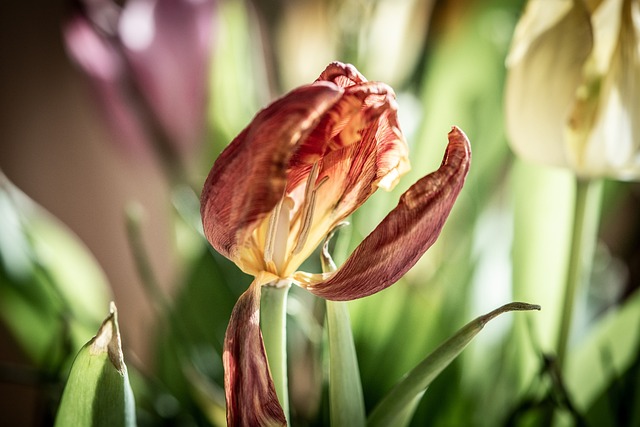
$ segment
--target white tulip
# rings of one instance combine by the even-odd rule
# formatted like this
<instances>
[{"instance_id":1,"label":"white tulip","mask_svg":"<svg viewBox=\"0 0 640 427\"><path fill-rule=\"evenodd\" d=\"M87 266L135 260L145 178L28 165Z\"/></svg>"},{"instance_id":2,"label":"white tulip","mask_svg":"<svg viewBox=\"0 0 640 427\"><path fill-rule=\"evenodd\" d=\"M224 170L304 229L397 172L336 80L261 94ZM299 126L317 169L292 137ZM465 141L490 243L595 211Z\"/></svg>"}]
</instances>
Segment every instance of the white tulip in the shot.
<instances>
[{"instance_id":1,"label":"white tulip","mask_svg":"<svg viewBox=\"0 0 640 427\"><path fill-rule=\"evenodd\" d=\"M506 111L507 129L513 150L524 159L543 164L570 168L581 178L610 177L620 179L640 179L640 0L530 0L523 16L518 24L507 63Z\"/></svg>"}]
</instances>

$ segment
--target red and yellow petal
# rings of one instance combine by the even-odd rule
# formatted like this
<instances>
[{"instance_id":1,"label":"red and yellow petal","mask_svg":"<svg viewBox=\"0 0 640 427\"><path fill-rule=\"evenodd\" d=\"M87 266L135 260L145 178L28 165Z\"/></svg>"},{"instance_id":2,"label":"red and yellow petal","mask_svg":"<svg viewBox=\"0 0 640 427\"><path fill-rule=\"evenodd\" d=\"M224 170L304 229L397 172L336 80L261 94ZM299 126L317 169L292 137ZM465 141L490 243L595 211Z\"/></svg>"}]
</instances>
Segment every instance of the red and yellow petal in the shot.
<instances>
[{"instance_id":1,"label":"red and yellow petal","mask_svg":"<svg viewBox=\"0 0 640 427\"><path fill-rule=\"evenodd\" d=\"M262 283L257 277L246 292L242 294L235 306L232 313L225 337L223 358L226 401L227 401L227 426L286 426L286 420L285 415L279 403L268 365L260 327L260 300Z\"/></svg>"},{"instance_id":2,"label":"red and yellow petal","mask_svg":"<svg viewBox=\"0 0 640 427\"><path fill-rule=\"evenodd\" d=\"M254 275L266 270L284 276L294 272L325 236L328 231L359 207L379 187L389 190L395 186L401 176L409 170L408 149L398 123L395 95L392 89L383 83L369 82L351 65L332 62L314 84L294 90L259 113L248 126L219 157L209 174L202 193L201 210L205 234L215 249L235 262L243 271ZM285 260L275 267L268 264L265 245L271 235L267 217L284 197L290 202L287 248L279 251Z\"/></svg>"},{"instance_id":3,"label":"red and yellow petal","mask_svg":"<svg viewBox=\"0 0 640 427\"><path fill-rule=\"evenodd\" d=\"M421 179L403 194L398 205L358 247L342 266L332 275L307 275L303 273L296 273L294 280L318 296L332 300L351 300L361 298L378 292L393 284L410 269L436 240L440 233L457 197L461 190L469 169L471 154L469 141L462 131L454 127L449 134L449 143L442 163L439 169Z\"/></svg>"},{"instance_id":4,"label":"red and yellow petal","mask_svg":"<svg viewBox=\"0 0 640 427\"><path fill-rule=\"evenodd\" d=\"M237 262L239 250L259 224L274 207L282 196L286 185L286 173L290 158L300 140L314 127L324 114L342 95L343 91L333 84L326 83L306 86L296 89L262 110L219 156L208 176L201 195L201 213L205 235L217 251Z\"/></svg>"},{"instance_id":5,"label":"red and yellow petal","mask_svg":"<svg viewBox=\"0 0 640 427\"><path fill-rule=\"evenodd\" d=\"M301 206L304 194L300 189L311 168L309 163L318 162L319 168L313 218L308 238L303 251L293 254L285 272L292 274L325 237L329 230L360 207L379 187L390 190L409 169L408 148L397 121L397 106L392 89L381 83L370 82L362 85L355 85L347 88L342 99L334 105L302 144L292 159L287 191L296 202L296 206ZM293 222L292 235L296 235L301 224L299 220Z\"/></svg>"}]
</instances>

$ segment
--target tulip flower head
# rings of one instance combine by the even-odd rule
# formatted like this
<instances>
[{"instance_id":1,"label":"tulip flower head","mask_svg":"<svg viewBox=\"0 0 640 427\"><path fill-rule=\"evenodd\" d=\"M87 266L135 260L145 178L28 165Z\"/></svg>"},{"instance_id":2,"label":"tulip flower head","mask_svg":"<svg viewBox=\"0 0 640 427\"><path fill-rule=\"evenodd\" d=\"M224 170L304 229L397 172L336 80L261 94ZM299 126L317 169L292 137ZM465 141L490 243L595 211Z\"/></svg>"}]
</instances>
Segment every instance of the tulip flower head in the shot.
<instances>
[{"instance_id":1,"label":"tulip flower head","mask_svg":"<svg viewBox=\"0 0 640 427\"><path fill-rule=\"evenodd\" d=\"M550 2L543 0L530 0L516 30L511 51L507 60L508 71L506 93L507 126L513 150L525 159L544 164L570 168L581 178L608 177L622 179L640 179L640 51L640 0L565 0Z\"/></svg>"},{"instance_id":2,"label":"tulip flower head","mask_svg":"<svg viewBox=\"0 0 640 427\"><path fill-rule=\"evenodd\" d=\"M461 189L469 167L470 149L466 136L456 127L449 133L449 142L441 168L418 181L402 196L398 205L358 247L337 271L329 273L310 273L297 270L332 230L359 207L379 188L390 190L409 169L408 149L398 123L396 98L393 90L384 83L367 81L353 66L336 62L329 65L314 83L293 90L258 113L252 121L218 157L202 190L201 211L205 235L214 248L255 279L234 307L225 338L224 359L228 425L284 425L286 421L270 376L259 324L260 287L294 283L323 298L334 300L352 300L376 293L394 283L409 270L435 241Z\"/></svg>"}]
</instances>

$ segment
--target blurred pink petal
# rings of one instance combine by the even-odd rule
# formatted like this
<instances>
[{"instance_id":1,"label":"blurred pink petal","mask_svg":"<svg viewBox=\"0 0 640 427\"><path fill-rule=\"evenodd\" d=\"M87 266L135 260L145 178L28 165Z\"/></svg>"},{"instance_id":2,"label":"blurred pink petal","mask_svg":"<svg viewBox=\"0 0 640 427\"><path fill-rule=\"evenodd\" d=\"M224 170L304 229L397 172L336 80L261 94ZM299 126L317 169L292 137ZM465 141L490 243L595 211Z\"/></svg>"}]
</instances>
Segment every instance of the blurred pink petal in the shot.
<instances>
[{"instance_id":1,"label":"blurred pink petal","mask_svg":"<svg viewBox=\"0 0 640 427\"><path fill-rule=\"evenodd\" d=\"M83 16L77 15L70 20L65 27L63 33L69 55L87 75L105 120L116 142L140 152L144 151L148 145L147 136L137 116L137 112L132 108L126 82L126 67L121 56L117 50L104 35L99 34L97 29Z\"/></svg>"},{"instance_id":2,"label":"blurred pink petal","mask_svg":"<svg viewBox=\"0 0 640 427\"><path fill-rule=\"evenodd\" d=\"M168 142L173 152L177 153L194 146L200 141L204 130L207 95L208 66L213 34L214 0L135 0L127 2L122 9L114 2L107 0L87 0L64 27L64 37L70 55L90 79L110 129L118 142L138 149Z\"/></svg>"},{"instance_id":3,"label":"blurred pink petal","mask_svg":"<svg viewBox=\"0 0 640 427\"><path fill-rule=\"evenodd\" d=\"M130 64L134 79L141 93L164 128L170 140L184 147L192 146L200 140L204 125L206 102L208 65L212 43L214 4L211 0L134 0L127 3L120 20L119 33L124 53Z\"/></svg>"}]
</instances>

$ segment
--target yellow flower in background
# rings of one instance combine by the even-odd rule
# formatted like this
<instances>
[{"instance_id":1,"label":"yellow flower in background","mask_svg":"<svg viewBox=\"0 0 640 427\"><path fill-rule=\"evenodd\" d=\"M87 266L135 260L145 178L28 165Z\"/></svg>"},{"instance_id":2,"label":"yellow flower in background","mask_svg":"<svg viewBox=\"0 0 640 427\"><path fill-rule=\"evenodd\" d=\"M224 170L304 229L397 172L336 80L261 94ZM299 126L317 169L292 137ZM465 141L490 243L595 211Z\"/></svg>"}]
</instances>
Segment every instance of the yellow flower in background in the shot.
<instances>
[{"instance_id":1,"label":"yellow flower in background","mask_svg":"<svg viewBox=\"0 0 640 427\"><path fill-rule=\"evenodd\" d=\"M581 178L610 177L620 179L636 179L640 177L640 0L530 0L517 27L510 54L507 59L506 110L507 129L513 150L524 159L543 164L570 168Z\"/></svg>"}]
</instances>

